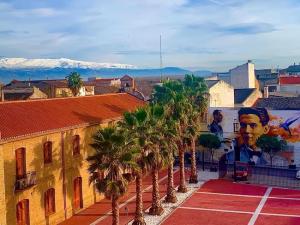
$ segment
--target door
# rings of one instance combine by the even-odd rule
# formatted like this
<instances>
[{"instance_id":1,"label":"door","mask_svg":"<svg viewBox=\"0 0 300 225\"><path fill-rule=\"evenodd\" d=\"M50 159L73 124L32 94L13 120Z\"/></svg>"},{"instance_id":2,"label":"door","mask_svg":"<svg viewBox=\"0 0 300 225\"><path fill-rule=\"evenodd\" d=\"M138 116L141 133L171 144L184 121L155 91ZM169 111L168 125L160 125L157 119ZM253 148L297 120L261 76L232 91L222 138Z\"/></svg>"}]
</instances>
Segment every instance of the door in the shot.
<instances>
[{"instance_id":1,"label":"door","mask_svg":"<svg viewBox=\"0 0 300 225\"><path fill-rule=\"evenodd\" d=\"M17 225L30 225L29 210L29 200L27 199L25 199L21 201L16 205L16 215Z\"/></svg>"},{"instance_id":2,"label":"door","mask_svg":"<svg viewBox=\"0 0 300 225\"><path fill-rule=\"evenodd\" d=\"M74 208L77 209L83 208L82 193L82 178L80 177L78 177L74 179Z\"/></svg>"},{"instance_id":3,"label":"door","mask_svg":"<svg viewBox=\"0 0 300 225\"><path fill-rule=\"evenodd\" d=\"M26 174L26 153L25 148L20 148L15 151L16 157L16 175L17 179L20 179L25 178Z\"/></svg>"}]
</instances>

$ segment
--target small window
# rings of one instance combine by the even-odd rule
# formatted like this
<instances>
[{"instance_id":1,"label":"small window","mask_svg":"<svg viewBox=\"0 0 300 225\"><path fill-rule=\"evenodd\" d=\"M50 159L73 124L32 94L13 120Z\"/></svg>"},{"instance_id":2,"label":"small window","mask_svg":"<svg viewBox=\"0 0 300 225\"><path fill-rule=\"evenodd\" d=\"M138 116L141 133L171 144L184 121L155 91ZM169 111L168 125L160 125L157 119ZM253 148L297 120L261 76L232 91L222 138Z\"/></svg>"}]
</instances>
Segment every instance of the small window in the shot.
<instances>
[{"instance_id":1,"label":"small window","mask_svg":"<svg viewBox=\"0 0 300 225\"><path fill-rule=\"evenodd\" d=\"M54 213L55 213L55 189L53 188L48 189L45 193L44 198L45 203L44 201L45 207L45 216L48 216Z\"/></svg>"},{"instance_id":2,"label":"small window","mask_svg":"<svg viewBox=\"0 0 300 225\"><path fill-rule=\"evenodd\" d=\"M48 142L45 142L43 147L44 155L44 162L45 164L52 163L52 142L50 141L46 141Z\"/></svg>"},{"instance_id":3,"label":"small window","mask_svg":"<svg viewBox=\"0 0 300 225\"><path fill-rule=\"evenodd\" d=\"M73 155L77 155L80 154L80 137L79 135L75 135L73 141Z\"/></svg>"}]
</instances>

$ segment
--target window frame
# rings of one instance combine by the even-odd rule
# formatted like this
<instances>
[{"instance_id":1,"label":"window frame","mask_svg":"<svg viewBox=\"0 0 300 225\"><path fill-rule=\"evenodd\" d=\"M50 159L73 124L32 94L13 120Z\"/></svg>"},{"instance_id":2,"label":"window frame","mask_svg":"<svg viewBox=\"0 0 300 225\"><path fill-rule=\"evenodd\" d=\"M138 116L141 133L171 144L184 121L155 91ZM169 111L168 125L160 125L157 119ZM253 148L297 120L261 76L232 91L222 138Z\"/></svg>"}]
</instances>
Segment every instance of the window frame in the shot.
<instances>
[{"instance_id":1,"label":"window frame","mask_svg":"<svg viewBox=\"0 0 300 225\"><path fill-rule=\"evenodd\" d=\"M44 203L45 213L45 217L47 217L55 213L56 213L55 195L55 189L53 188L49 188L44 194Z\"/></svg>"},{"instance_id":2,"label":"window frame","mask_svg":"<svg viewBox=\"0 0 300 225\"><path fill-rule=\"evenodd\" d=\"M73 141L72 150L73 156L80 155L80 136L78 135L74 135L73 137Z\"/></svg>"},{"instance_id":3,"label":"window frame","mask_svg":"<svg viewBox=\"0 0 300 225\"><path fill-rule=\"evenodd\" d=\"M53 162L53 149L52 151L53 147L52 148L53 144L51 141L46 141L43 145L43 152L44 160L44 164L49 164Z\"/></svg>"}]
</instances>

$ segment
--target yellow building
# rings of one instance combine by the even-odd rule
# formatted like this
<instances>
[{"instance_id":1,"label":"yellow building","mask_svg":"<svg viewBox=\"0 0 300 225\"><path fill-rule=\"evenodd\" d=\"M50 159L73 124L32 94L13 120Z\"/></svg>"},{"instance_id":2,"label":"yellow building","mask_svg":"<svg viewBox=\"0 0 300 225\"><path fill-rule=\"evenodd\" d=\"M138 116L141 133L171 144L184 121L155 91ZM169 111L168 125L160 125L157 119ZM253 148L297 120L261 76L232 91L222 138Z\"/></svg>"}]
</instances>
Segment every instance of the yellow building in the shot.
<instances>
[{"instance_id":1,"label":"yellow building","mask_svg":"<svg viewBox=\"0 0 300 225\"><path fill-rule=\"evenodd\" d=\"M112 94L108 95L54 99L0 103L0 130L1 134L0 143L0 225L31 225L56 224L62 221L94 203L102 198L89 183L89 175L87 171L88 164L85 160L92 150L89 145L92 141L91 137L99 127L120 119L124 111L131 111L145 103L127 94Z\"/></svg>"}]
</instances>

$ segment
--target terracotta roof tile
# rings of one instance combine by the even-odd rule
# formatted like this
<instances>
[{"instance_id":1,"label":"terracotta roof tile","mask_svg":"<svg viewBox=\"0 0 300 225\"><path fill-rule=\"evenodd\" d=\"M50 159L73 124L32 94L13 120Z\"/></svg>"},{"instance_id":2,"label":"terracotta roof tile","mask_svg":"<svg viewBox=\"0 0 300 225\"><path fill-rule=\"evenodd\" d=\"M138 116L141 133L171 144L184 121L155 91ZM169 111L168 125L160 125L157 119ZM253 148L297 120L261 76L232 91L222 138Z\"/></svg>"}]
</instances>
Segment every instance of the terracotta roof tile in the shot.
<instances>
[{"instance_id":1,"label":"terracotta roof tile","mask_svg":"<svg viewBox=\"0 0 300 225\"><path fill-rule=\"evenodd\" d=\"M85 124L90 124L103 122L104 120L116 118L122 116L123 112L133 110L136 108L145 104L144 102L130 95L123 93L111 94L98 96L80 97L39 100L12 102L6 102L0 103L0 130L2 139L7 139L27 135L54 130Z\"/></svg>"}]
</instances>

